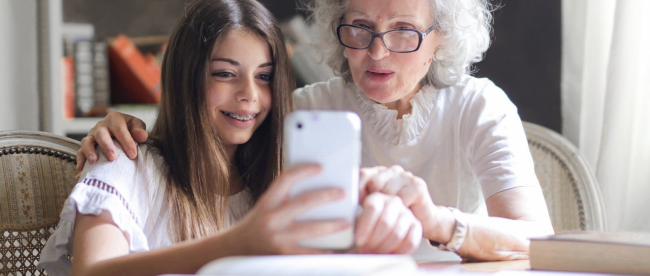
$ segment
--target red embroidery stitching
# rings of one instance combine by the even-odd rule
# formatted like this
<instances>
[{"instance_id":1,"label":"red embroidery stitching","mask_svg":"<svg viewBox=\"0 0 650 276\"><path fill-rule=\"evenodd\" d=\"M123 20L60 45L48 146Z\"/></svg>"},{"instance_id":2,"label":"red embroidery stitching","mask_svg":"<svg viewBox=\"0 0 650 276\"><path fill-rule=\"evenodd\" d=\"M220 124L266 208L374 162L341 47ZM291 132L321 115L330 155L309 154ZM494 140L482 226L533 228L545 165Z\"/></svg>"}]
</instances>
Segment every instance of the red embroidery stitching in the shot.
<instances>
[{"instance_id":1,"label":"red embroidery stitching","mask_svg":"<svg viewBox=\"0 0 650 276\"><path fill-rule=\"evenodd\" d=\"M138 221L134 213L133 213L124 197L112 186L102 181L95 179L93 179L85 178L81 183L98 188L116 196L117 196L132 217L136 223L137 225Z\"/></svg>"}]
</instances>

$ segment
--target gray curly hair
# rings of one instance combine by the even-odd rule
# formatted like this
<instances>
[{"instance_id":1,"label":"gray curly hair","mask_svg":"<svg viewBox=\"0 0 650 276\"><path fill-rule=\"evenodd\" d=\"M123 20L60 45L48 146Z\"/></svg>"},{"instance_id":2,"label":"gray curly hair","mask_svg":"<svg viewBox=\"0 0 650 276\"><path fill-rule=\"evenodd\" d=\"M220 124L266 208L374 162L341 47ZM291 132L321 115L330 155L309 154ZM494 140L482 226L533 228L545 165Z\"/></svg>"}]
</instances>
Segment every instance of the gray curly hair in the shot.
<instances>
[{"instance_id":1,"label":"gray curly hair","mask_svg":"<svg viewBox=\"0 0 650 276\"><path fill-rule=\"evenodd\" d=\"M445 59L431 64L428 72L422 80L422 85L432 85L438 88L448 87L457 83L463 75L472 73L472 64L482 60L484 54L490 45L493 6L486 0L427 0L431 5L433 11L432 15L439 27L439 32L441 40L441 50ZM315 45L327 58L327 62L334 70L336 74L341 76L350 85L353 81L349 65L343 54L344 48L339 42L336 36L336 28L340 24L347 9L349 0L314 0L307 4L307 9L311 11L310 20L315 24L321 26L320 41L315 41Z\"/></svg>"}]
</instances>

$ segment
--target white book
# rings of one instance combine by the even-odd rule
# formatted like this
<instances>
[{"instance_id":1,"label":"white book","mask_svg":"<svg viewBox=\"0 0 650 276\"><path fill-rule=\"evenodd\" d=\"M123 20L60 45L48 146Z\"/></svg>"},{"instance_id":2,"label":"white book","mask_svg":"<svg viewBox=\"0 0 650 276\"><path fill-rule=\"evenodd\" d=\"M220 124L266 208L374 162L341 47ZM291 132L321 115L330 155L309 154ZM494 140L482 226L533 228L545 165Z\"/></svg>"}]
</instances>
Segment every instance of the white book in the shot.
<instances>
[{"instance_id":1,"label":"white book","mask_svg":"<svg viewBox=\"0 0 650 276\"><path fill-rule=\"evenodd\" d=\"M352 276L369 275L411 275L417 273L418 265L410 255L374 255L352 254L331 254L329 255L284 255L262 256L244 256L228 257L216 260L205 265L198 271L196 275L226 275L239 276L252 275L269 276L281 275L285 276L326 275Z\"/></svg>"}]
</instances>

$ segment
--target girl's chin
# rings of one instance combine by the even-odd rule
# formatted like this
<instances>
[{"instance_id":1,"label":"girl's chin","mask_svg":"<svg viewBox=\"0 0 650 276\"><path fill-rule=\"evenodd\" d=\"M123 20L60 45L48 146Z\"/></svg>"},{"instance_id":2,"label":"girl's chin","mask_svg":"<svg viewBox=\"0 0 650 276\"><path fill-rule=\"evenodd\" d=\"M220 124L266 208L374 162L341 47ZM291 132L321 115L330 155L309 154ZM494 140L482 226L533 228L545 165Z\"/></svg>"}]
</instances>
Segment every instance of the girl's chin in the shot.
<instances>
[{"instance_id":1,"label":"girl's chin","mask_svg":"<svg viewBox=\"0 0 650 276\"><path fill-rule=\"evenodd\" d=\"M224 137L224 144L227 146L236 146L244 144L250 140L251 136L237 135L238 136Z\"/></svg>"}]
</instances>

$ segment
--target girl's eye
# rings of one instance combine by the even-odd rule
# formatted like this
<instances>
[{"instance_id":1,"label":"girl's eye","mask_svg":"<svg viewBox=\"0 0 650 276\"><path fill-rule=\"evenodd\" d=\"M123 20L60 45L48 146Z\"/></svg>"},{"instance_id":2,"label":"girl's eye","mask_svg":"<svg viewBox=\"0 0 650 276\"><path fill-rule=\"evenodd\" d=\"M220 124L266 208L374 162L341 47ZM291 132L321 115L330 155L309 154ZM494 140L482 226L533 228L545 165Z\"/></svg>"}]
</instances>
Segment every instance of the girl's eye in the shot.
<instances>
[{"instance_id":1,"label":"girl's eye","mask_svg":"<svg viewBox=\"0 0 650 276\"><path fill-rule=\"evenodd\" d=\"M229 72L215 72L211 74L212 76L224 78L231 77L235 75Z\"/></svg>"},{"instance_id":2,"label":"girl's eye","mask_svg":"<svg viewBox=\"0 0 650 276\"><path fill-rule=\"evenodd\" d=\"M401 30L411 30L412 28L405 26L399 26L401 27L397 27L396 29Z\"/></svg>"},{"instance_id":3,"label":"girl's eye","mask_svg":"<svg viewBox=\"0 0 650 276\"><path fill-rule=\"evenodd\" d=\"M259 76L258 74L258 78L264 81L268 81L268 82L272 81L273 77L271 74L260 74Z\"/></svg>"}]
</instances>

